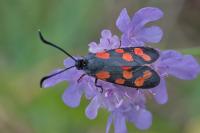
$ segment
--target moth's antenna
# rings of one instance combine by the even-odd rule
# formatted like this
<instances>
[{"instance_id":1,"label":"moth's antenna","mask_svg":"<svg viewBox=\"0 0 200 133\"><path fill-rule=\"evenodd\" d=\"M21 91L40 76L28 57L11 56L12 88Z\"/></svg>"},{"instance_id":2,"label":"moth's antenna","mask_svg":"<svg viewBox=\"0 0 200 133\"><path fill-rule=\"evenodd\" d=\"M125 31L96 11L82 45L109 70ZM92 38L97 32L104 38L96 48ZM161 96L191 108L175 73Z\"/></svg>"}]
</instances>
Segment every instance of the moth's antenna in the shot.
<instances>
[{"instance_id":1,"label":"moth's antenna","mask_svg":"<svg viewBox=\"0 0 200 133\"><path fill-rule=\"evenodd\" d=\"M39 36L41 41L46 44L58 49L64 53L76 62L77 60L71 55L63 49L55 44L54 44L50 42L45 39L44 38L40 30L38 30Z\"/></svg>"},{"instance_id":2,"label":"moth's antenna","mask_svg":"<svg viewBox=\"0 0 200 133\"><path fill-rule=\"evenodd\" d=\"M72 66L67 68L66 68L56 73L43 77L40 81L40 86L42 89L42 85L44 81L48 79L61 73L65 71L74 67L76 66Z\"/></svg>"}]
</instances>

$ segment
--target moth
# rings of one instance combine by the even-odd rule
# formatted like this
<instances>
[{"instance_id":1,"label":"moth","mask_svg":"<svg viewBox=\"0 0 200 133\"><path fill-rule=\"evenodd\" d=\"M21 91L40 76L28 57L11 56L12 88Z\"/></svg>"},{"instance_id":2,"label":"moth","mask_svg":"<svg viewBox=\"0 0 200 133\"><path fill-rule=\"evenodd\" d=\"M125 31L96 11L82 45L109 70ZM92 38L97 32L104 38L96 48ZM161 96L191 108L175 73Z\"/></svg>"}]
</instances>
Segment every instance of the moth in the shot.
<instances>
[{"instance_id":1,"label":"moth","mask_svg":"<svg viewBox=\"0 0 200 133\"><path fill-rule=\"evenodd\" d=\"M151 64L155 62L159 57L159 52L155 49L148 47L126 47L113 49L95 53L90 53L84 57L83 56L80 60L75 58L63 49L60 47L50 42L45 39L44 38L41 32L39 30L39 36L42 42L56 48L64 53L69 57L75 62L73 66L71 66L51 75L46 76L41 79L40 86L42 87L43 82L47 79L57 75L63 72L75 67L77 70L81 70L85 73L79 77L81 78L77 79L77 83L78 82L86 75L90 76L95 78L95 83L94 81L95 86L101 89L101 92L103 92L103 87L100 85L98 85L98 80L101 80L115 84L140 89L147 89L156 87L160 82L160 78L157 72L151 68Z\"/></svg>"}]
</instances>

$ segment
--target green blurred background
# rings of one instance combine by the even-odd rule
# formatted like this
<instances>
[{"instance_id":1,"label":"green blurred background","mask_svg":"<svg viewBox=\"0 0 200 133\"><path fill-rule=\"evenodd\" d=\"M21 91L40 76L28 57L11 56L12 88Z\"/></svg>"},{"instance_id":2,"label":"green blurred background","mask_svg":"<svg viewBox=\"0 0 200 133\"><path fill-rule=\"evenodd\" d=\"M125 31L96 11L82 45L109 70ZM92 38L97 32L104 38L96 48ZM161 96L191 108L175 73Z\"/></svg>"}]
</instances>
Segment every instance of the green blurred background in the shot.
<instances>
[{"instance_id":1,"label":"green blurred background","mask_svg":"<svg viewBox=\"0 0 200 133\"><path fill-rule=\"evenodd\" d=\"M160 8L164 11L165 15L163 19L155 23L162 27L165 34L163 39L159 45L155 44L162 49L174 49L179 50L186 54L192 54L200 61L200 1L198 0L103 0L0 0L0 133L95 133L104 133L108 114L105 110L100 110L98 117L94 120L87 119L84 112L88 102L83 98L79 107L75 109L65 106L61 98L63 92L67 85L66 83L61 83L49 89L43 89L39 88L39 79L54 69L59 67L63 67L63 60L67 57L56 50L49 47L41 43L38 38L37 31L39 28L48 39L59 44L62 47L74 55L86 55L88 51L87 44L92 41L98 41L102 29L109 28L117 35L121 35L114 25L119 13L122 8L127 8L130 14L145 6L156 6ZM169 95L169 100L167 104L158 106L152 98L148 99L148 108L153 114L153 125L148 131L140 131L133 126L130 122L128 125L129 133L200 133L200 75L196 80L190 81L183 81L173 78L169 78L167 83Z\"/></svg>"}]
</instances>

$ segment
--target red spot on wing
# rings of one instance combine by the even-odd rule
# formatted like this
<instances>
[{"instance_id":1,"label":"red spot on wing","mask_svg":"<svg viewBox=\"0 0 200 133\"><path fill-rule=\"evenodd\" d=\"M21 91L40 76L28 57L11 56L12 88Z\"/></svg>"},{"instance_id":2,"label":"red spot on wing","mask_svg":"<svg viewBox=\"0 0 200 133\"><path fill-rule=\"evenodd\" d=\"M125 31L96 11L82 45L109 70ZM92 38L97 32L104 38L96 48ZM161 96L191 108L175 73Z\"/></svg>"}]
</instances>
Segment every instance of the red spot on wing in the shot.
<instances>
[{"instance_id":1,"label":"red spot on wing","mask_svg":"<svg viewBox=\"0 0 200 133\"><path fill-rule=\"evenodd\" d=\"M147 70L143 72L143 76L142 77L138 77L134 82L134 84L138 87L142 87L144 84L145 80L149 79L152 75L152 72L148 70Z\"/></svg>"},{"instance_id":2,"label":"red spot on wing","mask_svg":"<svg viewBox=\"0 0 200 133\"><path fill-rule=\"evenodd\" d=\"M145 54L143 54L142 57L145 61L151 61L151 57L149 55Z\"/></svg>"},{"instance_id":3,"label":"red spot on wing","mask_svg":"<svg viewBox=\"0 0 200 133\"><path fill-rule=\"evenodd\" d=\"M129 70L133 67L127 66L121 66L121 69L124 70Z\"/></svg>"},{"instance_id":4,"label":"red spot on wing","mask_svg":"<svg viewBox=\"0 0 200 133\"><path fill-rule=\"evenodd\" d=\"M134 48L134 53L137 55L143 55L144 53L142 49L140 48Z\"/></svg>"},{"instance_id":5,"label":"red spot on wing","mask_svg":"<svg viewBox=\"0 0 200 133\"><path fill-rule=\"evenodd\" d=\"M125 80L121 78L119 78L115 80L115 84L116 83L121 85L125 83Z\"/></svg>"},{"instance_id":6,"label":"red spot on wing","mask_svg":"<svg viewBox=\"0 0 200 133\"><path fill-rule=\"evenodd\" d=\"M122 56L123 59L129 62L134 61L134 60L131 54L129 53L124 53Z\"/></svg>"},{"instance_id":7,"label":"red spot on wing","mask_svg":"<svg viewBox=\"0 0 200 133\"><path fill-rule=\"evenodd\" d=\"M116 54L117 53L121 53L120 54L125 52L123 51L125 50L118 48L120 49L115 49Z\"/></svg>"},{"instance_id":8,"label":"red spot on wing","mask_svg":"<svg viewBox=\"0 0 200 133\"><path fill-rule=\"evenodd\" d=\"M126 79L131 79L133 76L132 71L123 71L123 77Z\"/></svg>"},{"instance_id":9,"label":"red spot on wing","mask_svg":"<svg viewBox=\"0 0 200 133\"><path fill-rule=\"evenodd\" d=\"M152 72L148 70L147 70L143 72L143 77L145 80L150 78L152 76Z\"/></svg>"},{"instance_id":10,"label":"red spot on wing","mask_svg":"<svg viewBox=\"0 0 200 133\"><path fill-rule=\"evenodd\" d=\"M140 87L142 87L144 83L145 79L142 77L137 78L134 82L135 86Z\"/></svg>"},{"instance_id":11,"label":"red spot on wing","mask_svg":"<svg viewBox=\"0 0 200 133\"><path fill-rule=\"evenodd\" d=\"M110 58L110 54L106 52L98 52L100 53L96 53L96 57L103 59L109 59Z\"/></svg>"},{"instance_id":12,"label":"red spot on wing","mask_svg":"<svg viewBox=\"0 0 200 133\"><path fill-rule=\"evenodd\" d=\"M137 55L141 57L146 61L151 61L151 57L149 55L145 54L141 48L134 48L134 51L133 52Z\"/></svg>"},{"instance_id":13,"label":"red spot on wing","mask_svg":"<svg viewBox=\"0 0 200 133\"><path fill-rule=\"evenodd\" d=\"M99 79L105 80L109 78L111 77L109 76L111 76L109 72L105 71L101 71L97 73L96 72L96 77Z\"/></svg>"}]
</instances>

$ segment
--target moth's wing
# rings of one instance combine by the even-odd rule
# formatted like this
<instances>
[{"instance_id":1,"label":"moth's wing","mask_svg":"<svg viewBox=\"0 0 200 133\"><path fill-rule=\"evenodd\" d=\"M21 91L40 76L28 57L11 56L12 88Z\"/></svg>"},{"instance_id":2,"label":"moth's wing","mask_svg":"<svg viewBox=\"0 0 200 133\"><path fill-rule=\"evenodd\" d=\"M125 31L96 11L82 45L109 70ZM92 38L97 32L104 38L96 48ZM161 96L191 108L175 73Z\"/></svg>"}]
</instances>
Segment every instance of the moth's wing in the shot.
<instances>
[{"instance_id":1,"label":"moth's wing","mask_svg":"<svg viewBox=\"0 0 200 133\"><path fill-rule=\"evenodd\" d=\"M160 78L159 76L154 70L147 66L136 66L132 67L126 66L115 66L111 67L110 65L110 67L103 70L100 72L105 72L107 73L107 77L104 76L104 78L96 77L98 78L112 83L121 85L136 88L141 88L143 89L152 88L156 86L160 83Z\"/></svg>"},{"instance_id":2,"label":"moth's wing","mask_svg":"<svg viewBox=\"0 0 200 133\"><path fill-rule=\"evenodd\" d=\"M101 65L102 67L106 66L111 67L117 67L115 68L122 66L133 66L131 67L138 66L142 66L146 64L150 64L154 62L159 58L159 54L158 51L152 48L146 47L130 47L126 48L122 48L114 49L106 51L93 54L89 54L86 59L89 61L89 65L88 68L91 69L91 68L97 70L95 69L101 70L102 68L98 67ZM97 65L99 66L95 66L95 64Z\"/></svg>"},{"instance_id":3,"label":"moth's wing","mask_svg":"<svg viewBox=\"0 0 200 133\"><path fill-rule=\"evenodd\" d=\"M124 50L132 54L133 54L134 61L141 65L146 64L150 64L156 61L159 57L159 52L155 49L148 47L130 47L128 48L124 48Z\"/></svg>"},{"instance_id":4,"label":"moth's wing","mask_svg":"<svg viewBox=\"0 0 200 133\"><path fill-rule=\"evenodd\" d=\"M160 82L160 76L151 68L147 66L140 66L137 68L133 68L132 70L133 78L132 78L126 82L127 86L132 87L145 89L152 88L156 87Z\"/></svg>"}]
</instances>

